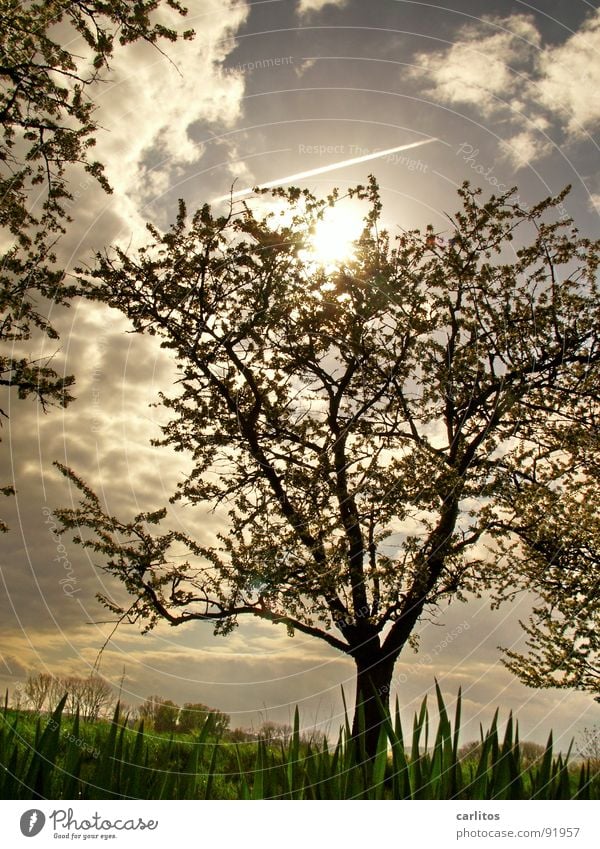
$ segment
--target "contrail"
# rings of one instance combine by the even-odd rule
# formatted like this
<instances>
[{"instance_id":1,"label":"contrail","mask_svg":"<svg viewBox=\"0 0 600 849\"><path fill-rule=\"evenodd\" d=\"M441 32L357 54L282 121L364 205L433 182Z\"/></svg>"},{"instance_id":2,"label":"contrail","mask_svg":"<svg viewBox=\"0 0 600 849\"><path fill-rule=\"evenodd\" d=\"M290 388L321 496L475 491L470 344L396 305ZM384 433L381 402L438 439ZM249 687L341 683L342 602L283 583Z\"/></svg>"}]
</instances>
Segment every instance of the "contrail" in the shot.
<instances>
[{"instance_id":1,"label":"contrail","mask_svg":"<svg viewBox=\"0 0 600 849\"><path fill-rule=\"evenodd\" d=\"M343 168L352 165L362 163L395 153L424 145L433 142L440 141L436 138L431 138L383 150L334 163L273 180L261 184L257 187L263 189L271 188ZM247 188L242 190L227 194L213 199L212 203L238 198L253 193L254 188Z\"/></svg>"}]
</instances>

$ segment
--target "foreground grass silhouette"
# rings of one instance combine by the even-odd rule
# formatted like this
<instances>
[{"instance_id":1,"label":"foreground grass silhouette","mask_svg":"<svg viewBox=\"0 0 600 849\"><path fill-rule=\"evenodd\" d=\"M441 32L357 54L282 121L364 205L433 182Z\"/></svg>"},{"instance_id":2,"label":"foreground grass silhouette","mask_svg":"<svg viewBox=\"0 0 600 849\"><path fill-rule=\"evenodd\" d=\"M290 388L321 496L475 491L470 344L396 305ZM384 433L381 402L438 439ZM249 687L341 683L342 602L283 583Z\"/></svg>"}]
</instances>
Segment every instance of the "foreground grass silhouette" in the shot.
<instances>
[{"instance_id":1,"label":"foreground grass silhouette","mask_svg":"<svg viewBox=\"0 0 600 849\"><path fill-rule=\"evenodd\" d=\"M216 737L210 715L198 734L179 739L128 728L118 705L112 720L86 724L63 714L66 696L49 718L5 709L0 718L0 799L301 799L600 799L600 774L594 773L590 763L570 764L569 754L553 753L552 732L541 758L527 762L511 715L501 736L498 727L498 712L470 756L459 756L461 697L459 690L454 719L450 719L437 683L437 728L432 747L429 740L430 717L426 698L414 718L411 739L405 742L397 702L394 717L388 717L381 729L376 758L366 759L360 737L353 740L347 718L335 745L306 743L301 739L299 716L296 708L293 732L288 742L229 743Z\"/></svg>"}]
</instances>

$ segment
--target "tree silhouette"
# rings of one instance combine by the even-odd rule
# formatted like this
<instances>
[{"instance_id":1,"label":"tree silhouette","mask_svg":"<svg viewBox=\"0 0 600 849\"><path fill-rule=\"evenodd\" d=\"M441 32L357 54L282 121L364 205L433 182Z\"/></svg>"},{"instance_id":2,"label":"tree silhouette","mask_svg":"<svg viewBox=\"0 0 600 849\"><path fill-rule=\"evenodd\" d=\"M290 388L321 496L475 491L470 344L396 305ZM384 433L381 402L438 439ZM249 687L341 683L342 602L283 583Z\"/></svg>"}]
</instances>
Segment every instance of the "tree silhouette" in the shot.
<instances>
[{"instance_id":1,"label":"tree silhouette","mask_svg":"<svg viewBox=\"0 0 600 849\"><path fill-rule=\"evenodd\" d=\"M577 499L576 482L586 478L581 446L597 422L600 314L596 281L600 244L581 238L570 221L553 220L565 193L525 210L511 191L486 201L466 183L459 191L462 204L443 240L433 229L405 232L394 242L381 226L382 204L373 178L348 194L369 203L364 230L347 261L325 267L310 259L311 228L327 207L340 201L336 191L324 201L298 189L272 192L287 214L258 217L244 204L217 218L206 204L188 220L183 204L171 229L164 234L149 226L154 241L132 257L119 250L101 255L83 282L89 297L104 301L128 316L137 332L155 334L173 354L180 373L177 392L160 400L173 415L159 443L190 454L194 466L173 497L194 505L227 505L229 521L216 546L207 546L179 531L157 532L166 508L125 521L106 513L94 492L70 470L61 467L82 492L78 508L56 511L65 528L89 529L75 539L103 554L104 569L122 581L134 600L128 608L102 597L113 613L151 628L163 619L174 626L196 621L213 621L216 633L228 633L244 613L317 638L354 659L358 681L354 732L363 713L366 751L373 754L395 664L423 616L441 603L492 590L499 596L524 585L535 592L543 575L531 564L516 500L535 506L567 492Z\"/></svg>"},{"instance_id":2,"label":"tree silhouette","mask_svg":"<svg viewBox=\"0 0 600 849\"><path fill-rule=\"evenodd\" d=\"M554 439L556 448L569 446L578 458L577 472L557 490L548 480L540 487L540 471L536 481L540 495L535 501L527 497L527 490L512 492L511 503L519 544L525 553L527 568L521 574L521 587L528 582L537 587L538 599L529 620L522 624L527 634L528 654L510 650L506 652L506 665L531 687L568 687L594 692L600 702L600 517L598 511L600 500L600 446L597 416L590 420L590 427L561 427L556 435L548 434L548 440ZM517 587L516 580L512 586L506 585L498 594L499 599L511 598ZM507 540L503 542L507 560L512 558L512 546Z\"/></svg>"}]
</instances>

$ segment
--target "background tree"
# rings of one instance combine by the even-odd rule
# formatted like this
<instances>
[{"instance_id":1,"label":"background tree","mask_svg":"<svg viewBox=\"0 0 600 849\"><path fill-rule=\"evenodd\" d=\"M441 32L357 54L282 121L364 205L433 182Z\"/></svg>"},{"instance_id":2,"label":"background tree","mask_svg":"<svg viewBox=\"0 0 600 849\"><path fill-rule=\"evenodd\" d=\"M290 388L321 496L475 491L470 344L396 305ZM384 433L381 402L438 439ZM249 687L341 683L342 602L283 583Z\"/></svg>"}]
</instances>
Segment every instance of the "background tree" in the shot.
<instances>
[{"instance_id":1,"label":"background tree","mask_svg":"<svg viewBox=\"0 0 600 849\"><path fill-rule=\"evenodd\" d=\"M540 571L531 567L525 546L506 546L523 541L523 521L512 505L516 498L534 506L588 484L579 440L559 441L561 429L591 430L597 420L600 316L596 279L600 244L581 237L571 222L553 220L565 193L525 210L509 192L486 201L466 183L459 192L462 204L442 242L432 228L404 233L394 244L381 225L381 201L375 180L349 193L370 202L364 230L347 261L331 268L310 259L311 226L338 194L321 201L297 189L273 192L286 207L286 218L257 218L245 204L215 218L206 204L188 220L184 205L168 233L149 227L153 242L132 257L120 250L101 255L83 283L89 295L127 314L137 332L157 335L174 356L180 372L179 391L160 400L172 414L160 443L191 454L194 466L174 497L195 505L228 505L229 525L212 548L178 531L157 532L167 508L125 521L106 514L96 494L70 470L62 469L82 492L79 508L56 511L65 528L90 529L75 538L103 556L105 570L123 582L133 599L128 607L101 599L119 618L143 622L147 630L163 619L174 626L212 620L217 633L228 633L245 614L319 638L355 660L357 677L356 734L361 710L365 718L367 752L375 751L381 704L387 701L394 665L424 616L442 603L519 583L539 591ZM569 616L585 620L588 612L572 607Z\"/></svg>"},{"instance_id":2,"label":"background tree","mask_svg":"<svg viewBox=\"0 0 600 849\"><path fill-rule=\"evenodd\" d=\"M11 695L11 704L14 710L21 711L26 703L27 699L23 686L19 683L17 683L14 688Z\"/></svg>"},{"instance_id":3,"label":"background tree","mask_svg":"<svg viewBox=\"0 0 600 849\"><path fill-rule=\"evenodd\" d=\"M32 710L38 713L42 711L47 700L53 683L53 676L48 673L32 673L29 674L24 687L24 694L26 699Z\"/></svg>"},{"instance_id":4,"label":"background tree","mask_svg":"<svg viewBox=\"0 0 600 849\"><path fill-rule=\"evenodd\" d=\"M237 727L236 728L229 730L226 735L226 740L229 742L239 743L246 742L252 742L256 741L257 737L256 733L249 729Z\"/></svg>"},{"instance_id":5,"label":"background tree","mask_svg":"<svg viewBox=\"0 0 600 849\"><path fill-rule=\"evenodd\" d=\"M63 693L67 693L68 697L65 707L66 712L72 715L79 713L81 717L83 710L83 701L85 689L85 680L79 676L64 676L59 679L60 684Z\"/></svg>"},{"instance_id":6,"label":"background tree","mask_svg":"<svg viewBox=\"0 0 600 849\"><path fill-rule=\"evenodd\" d=\"M52 676L48 692L46 705L49 712L54 711L67 691L64 682L64 677L56 675L57 676Z\"/></svg>"},{"instance_id":7,"label":"background tree","mask_svg":"<svg viewBox=\"0 0 600 849\"><path fill-rule=\"evenodd\" d=\"M180 710L179 706L172 701L157 695L153 695L146 699L139 709L139 715L140 719L144 720L145 725L151 724L154 730L158 732L169 732L173 733L177 727L177 722Z\"/></svg>"},{"instance_id":8,"label":"background tree","mask_svg":"<svg viewBox=\"0 0 600 849\"><path fill-rule=\"evenodd\" d=\"M102 163L91 157L98 125L94 117L95 105L89 93L92 84L101 80L117 44L124 45L141 39L157 46L160 39L177 40L177 32L153 20L153 12L165 6L185 15L186 9L175 0L85 0L51 0L24 3L19 0L0 0L0 344L0 386L15 387L20 398L36 397L44 409L49 405L67 406L74 377L58 374L50 359L41 360L26 353L23 346L37 330L56 340L59 336L49 321L43 301L66 304L75 291L56 261L55 244L70 222L69 204L73 199L68 183L70 168L80 166L109 193L110 189ZM70 41L79 34L88 56L81 56L63 47L66 32ZM10 486L0 490L6 495L13 494ZM182 36L189 39L193 33L187 30Z\"/></svg>"},{"instance_id":9,"label":"background tree","mask_svg":"<svg viewBox=\"0 0 600 849\"><path fill-rule=\"evenodd\" d=\"M178 705L169 699L164 699L157 707L154 719L154 729L158 732L167 732L172 733L177 730L177 723L180 709Z\"/></svg>"},{"instance_id":10,"label":"background tree","mask_svg":"<svg viewBox=\"0 0 600 849\"><path fill-rule=\"evenodd\" d=\"M98 674L92 674L86 677L76 676L57 676L46 673L30 673L24 687L24 695L33 710L40 713L46 704L47 710L52 710L60 700L64 694L68 694L66 708L69 713L74 714L78 711L83 720L92 722L97 720L103 710L107 709L114 700L110 684Z\"/></svg>"},{"instance_id":11,"label":"background tree","mask_svg":"<svg viewBox=\"0 0 600 849\"><path fill-rule=\"evenodd\" d=\"M163 698L157 695L153 695L146 698L140 706L138 710L138 714L141 720L143 720L145 724L152 724L159 706Z\"/></svg>"},{"instance_id":12,"label":"background tree","mask_svg":"<svg viewBox=\"0 0 600 849\"><path fill-rule=\"evenodd\" d=\"M228 730L230 722L230 716L214 708L211 708L201 703L184 703L179 715L177 729L180 733L193 733L202 728L209 717L211 721L211 727L215 734L220 737Z\"/></svg>"},{"instance_id":13,"label":"background tree","mask_svg":"<svg viewBox=\"0 0 600 849\"><path fill-rule=\"evenodd\" d=\"M67 682L68 678L46 673L38 673L30 672L24 686L24 694L31 709L37 712L41 712L45 709L49 711L53 710L68 689Z\"/></svg>"},{"instance_id":14,"label":"background tree","mask_svg":"<svg viewBox=\"0 0 600 849\"><path fill-rule=\"evenodd\" d=\"M579 756L585 759L589 762L591 767L594 772L600 772L600 726L585 727L580 736L578 751Z\"/></svg>"},{"instance_id":15,"label":"background tree","mask_svg":"<svg viewBox=\"0 0 600 849\"><path fill-rule=\"evenodd\" d=\"M92 674L83 680L80 702L81 715L84 720L90 722L94 722L104 713L110 708L114 701L114 697L111 684L99 675Z\"/></svg>"},{"instance_id":16,"label":"background tree","mask_svg":"<svg viewBox=\"0 0 600 849\"><path fill-rule=\"evenodd\" d=\"M275 743L280 743L284 745L288 744L292 734L292 727L288 724L283 724L268 720L262 723L257 733L257 739L264 741L268 745Z\"/></svg>"}]
</instances>

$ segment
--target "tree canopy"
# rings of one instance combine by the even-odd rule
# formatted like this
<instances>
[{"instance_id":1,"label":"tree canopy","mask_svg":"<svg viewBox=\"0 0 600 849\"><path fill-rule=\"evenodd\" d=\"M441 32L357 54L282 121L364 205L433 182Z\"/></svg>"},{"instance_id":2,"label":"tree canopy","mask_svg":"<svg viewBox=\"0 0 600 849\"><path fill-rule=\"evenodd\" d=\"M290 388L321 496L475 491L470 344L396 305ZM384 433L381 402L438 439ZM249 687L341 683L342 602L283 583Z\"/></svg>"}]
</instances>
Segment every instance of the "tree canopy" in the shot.
<instances>
[{"instance_id":1,"label":"tree canopy","mask_svg":"<svg viewBox=\"0 0 600 849\"><path fill-rule=\"evenodd\" d=\"M600 502L598 419L590 423L595 432L587 430L583 438L568 431L560 433L562 444L567 447L570 440L577 439L571 450L575 450L580 461L574 473L559 490L548 485L536 501L528 500L526 491L515 494L511 505L518 513L518 539L526 554L528 567L520 587L534 586L538 595L532 614L523 626L528 636L526 653L510 650L506 652L506 665L531 687L565 686L597 693L596 700L600 702L600 520L598 510ZM516 584L511 587L505 586L498 598L512 598ZM513 555L509 547L505 545L509 561Z\"/></svg>"},{"instance_id":2,"label":"tree canopy","mask_svg":"<svg viewBox=\"0 0 600 849\"><path fill-rule=\"evenodd\" d=\"M187 11L177 0L137 0L133 3L120 0L101 1L65 0L23 3L18 0L2 0L0 7L2 26L0 30L0 121L2 129L0 144L0 190L2 201L0 224L12 234L18 247L29 249L51 242L51 236L63 232L69 219L66 202L73 199L69 191L67 167L78 163L110 192L103 164L90 156L98 126L94 116L96 106L90 94L90 86L100 80L108 68L116 43L122 46L141 39L156 45L160 39L175 41L178 36L174 30L154 21L151 14L164 5L184 15ZM62 26L72 38L78 35L88 54L82 56L62 46L68 39L56 29ZM182 37L191 38L194 32L186 31ZM31 192L37 187L37 199ZM42 252L40 260L48 255Z\"/></svg>"},{"instance_id":3,"label":"tree canopy","mask_svg":"<svg viewBox=\"0 0 600 849\"><path fill-rule=\"evenodd\" d=\"M586 533L597 534L585 502L594 488L592 442L598 415L600 313L596 278L600 244L580 236L572 222L556 218L565 193L525 209L513 191L486 199L466 183L459 191L461 206L444 232L411 230L394 238L381 226L382 204L374 178L348 193L369 205L363 232L347 260L329 267L310 260L311 229L327 207L340 202L337 191L322 201L299 189L273 191L286 214L258 216L244 203L217 217L206 204L189 218L183 204L168 233L149 226L152 242L132 256L120 249L103 253L81 282L88 295L124 312L137 332L155 334L172 353L180 374L177 391L159 398L172 415L159 444L190 454L194 466L173 497L191 505L227 505L229 521L216 546L207 546L179 531L159 532L166 508L126 521L106 513L94 492L70 470L62 469L82 491L79 507L57 511L64 527L85 529L77 540L103 554L103 568L123 582L133 599L126 607L102 598L113 613L151 628L163 619L175 626L194 621L213 621L217 633L228 633L245 613L318 638L354 659L357 669L357 705L373 728L390 688L394 664L422 617L441 603L490 591L498 601L523 587L539 594L544 611L559 597L550 588L545 540L552 536L561 555L551 566L567 595L562 611L571 624L591 621L579 598L592 590L574 576L592 573L579 532L560 510L568 502L579 505ZM513 657L513 669L527 679L526 668ZM542 509L548 522L534 523Z\"/></svg>"},{"instance_id":4,"label":"tree canopy","mask_svg":"<svg viewBox=\"0 0 600 849\"><path fill-rule=\"evenodd\" d=\"M182 707L179 715L177 728L182 733L193 733L199 730L209 721L211 730L219 736L225 733L229 727L230 721L230 716L217 709L208 706L202 703L191 703L185 702Z\"/></svg>"}]
</instances>

